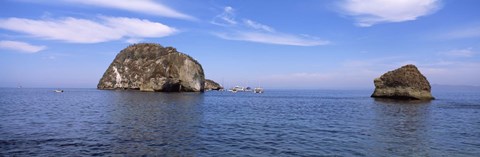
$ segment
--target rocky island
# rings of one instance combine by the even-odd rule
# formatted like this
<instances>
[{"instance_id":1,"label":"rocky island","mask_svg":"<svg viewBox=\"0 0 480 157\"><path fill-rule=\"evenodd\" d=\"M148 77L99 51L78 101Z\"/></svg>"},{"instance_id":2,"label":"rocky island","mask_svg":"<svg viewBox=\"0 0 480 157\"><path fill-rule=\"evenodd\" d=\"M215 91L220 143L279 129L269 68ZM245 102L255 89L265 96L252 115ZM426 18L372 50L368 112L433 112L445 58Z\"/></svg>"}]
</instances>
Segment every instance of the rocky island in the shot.
<instances>
[{"instance_id":1,"label":"rocky island","mask_svg":"<svg viewBox=\"0 0 480 157\"><path fill-rule=\"evenodd\" d=\"M371 97L382 98L402 99L413 100L431 100L435 98L431 94L431 88L430 84L424 75L422 75L415 65L408 64L398 69L384 73L381 77L374 79L375 90Z\"/></svg>"},{"instance_id":2,"label":"rocky island","mask_svg":"<svg viewBox=\"0 0 480 157\"><path fill-rule=\"evenodd\" d=\"M205 82L205 90L220 90L224 88L218 83L212 80L208 79L206 79Z\"/></svg>"},{"instance_id":3,"label":"rocky island","mask_svg":"<svg viewBox=\"0 0 480 157\"><path fill-rule=\"evenodd\" d=\"M98 89L129 89L154 92L204 92L205 78L203 68L196 60L189 56L178 51L172 47L163 47L159 44L145 43L140 43L129 46L121 51L115 58L103 75L97 86Z\"/></svg>"}]
</instances>

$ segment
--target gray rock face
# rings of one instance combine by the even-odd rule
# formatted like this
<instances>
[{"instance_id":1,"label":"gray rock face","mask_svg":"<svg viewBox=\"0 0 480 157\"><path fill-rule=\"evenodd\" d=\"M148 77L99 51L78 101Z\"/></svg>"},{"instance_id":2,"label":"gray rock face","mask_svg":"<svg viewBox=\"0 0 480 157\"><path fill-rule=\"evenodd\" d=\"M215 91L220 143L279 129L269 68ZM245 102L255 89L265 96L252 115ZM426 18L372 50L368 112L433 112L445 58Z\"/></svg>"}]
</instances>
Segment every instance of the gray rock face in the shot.
<instances>
[{"instance_id":1,"label":"gray rock face","mask_svg":"<svg viewBox=\"0 0 480 157\"><path fill-rule=\"evenodd\" d=\"M224 88L219 84L216 82L212 80L206 79L205 82L205 90L219 90Z\"/></svg>"},{"instance_id":2,"label":"gray rock face","mask_svg":"<svg viewBox=\"0 0 480 157\"><path fill-rule=\"evenodd\" d=\"M422 75L415 65L406 65L398 69L388 72L384 74L380 77L374 80L375 90L371 97L389 98L398 99L426 100L431 100L435 98L431 94L431 87L428 81L424 75Z\"/></svg>"},{"instance_id":3,"label":"gray rock face","mask_svg":"<svg viewBox=\"0 0 480 157\"><path fill-rule=\"evenodd\" d=\"M143 43L141 44L134 44L122 50L116 57L110 65L99 82L97 86L98 89L130 89L155 92L203 92L204 88L205 80L203 68L198 62L188 55L178 52L172 47L163 47L158 44Z\"/></svg>"}]
</instances>

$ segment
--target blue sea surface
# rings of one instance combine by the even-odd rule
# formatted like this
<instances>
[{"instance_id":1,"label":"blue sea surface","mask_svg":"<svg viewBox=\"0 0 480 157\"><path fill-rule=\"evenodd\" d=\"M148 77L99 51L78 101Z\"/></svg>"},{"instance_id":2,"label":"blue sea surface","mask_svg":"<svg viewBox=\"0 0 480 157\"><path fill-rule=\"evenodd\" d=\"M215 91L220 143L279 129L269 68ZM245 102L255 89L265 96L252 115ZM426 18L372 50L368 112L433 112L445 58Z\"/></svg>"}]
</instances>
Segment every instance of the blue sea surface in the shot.
<instances>
[{"instance_id":1,"label":"blue sea surface","mask_svg":"<svg viewBox=\"0 0 480 157\"><path fill-rule=\"evenodd\" d=\"M133 91L85 89L65 89L65 93L56 93L51 89L25 89L4 88L0 90L0 156L190 156L478 156L480 152L480 90L448 91L432 91L437 100L427 102L411 101L397 101L370 98L371 90L266 90L264 94L219 92L215 91L200 93L153 93Z\"/></svg>"}]
</instances>

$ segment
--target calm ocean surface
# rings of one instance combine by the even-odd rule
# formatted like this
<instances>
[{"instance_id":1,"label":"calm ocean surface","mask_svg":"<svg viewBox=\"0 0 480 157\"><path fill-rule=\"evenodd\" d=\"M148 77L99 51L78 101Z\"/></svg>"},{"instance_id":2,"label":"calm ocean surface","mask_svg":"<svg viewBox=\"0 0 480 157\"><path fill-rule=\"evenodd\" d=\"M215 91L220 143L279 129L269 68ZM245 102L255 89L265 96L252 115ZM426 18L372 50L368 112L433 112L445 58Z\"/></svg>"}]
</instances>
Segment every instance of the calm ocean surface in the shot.
<instances>
[{"instance_id":1,"label":"calm ocean surface","mask_svg":"<svg viewBox=\"0 0 480 157\"><path fill-rule=\"evenodd\" d=\"M151 156L480 156L480 91L434 91L433 95L438 99L430 102L411 102L376 100L369 97L372 91L300 90L268 90L263 94L218 92L194 93L149 93L133 91L116 91L89 89L66 89L64 93L54 93L52 89L26 89L2 88L0 92L0 156L92 156L96 155L113 156L123 155L130 156L146 155Z\"/></svg>"}]
</instances>

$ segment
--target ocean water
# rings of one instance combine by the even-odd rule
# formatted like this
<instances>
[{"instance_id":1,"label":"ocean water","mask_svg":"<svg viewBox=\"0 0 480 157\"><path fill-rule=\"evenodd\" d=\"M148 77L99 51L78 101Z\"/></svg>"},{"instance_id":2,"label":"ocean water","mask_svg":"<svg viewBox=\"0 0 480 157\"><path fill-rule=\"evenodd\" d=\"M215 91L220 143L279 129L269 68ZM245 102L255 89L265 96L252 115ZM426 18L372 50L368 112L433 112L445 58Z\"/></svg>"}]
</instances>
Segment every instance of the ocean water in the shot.
<instances>
[{"instance_id":1,"label":"ocean water","mask_svg":"<svg viewBox=\"0 0 480 157\"><path fill-rule=\"evenodd\" d=\"M134 91L117 91L89 89L66 89L64 93L54 93L52 89L24 89L2 88L0 92L0 156L190 156L478 156L480 152L480 91L433 91L436 100L430 102L394 101L370 98L371 90L266 90L265 94L220 92L192 93L149 93Z\"/></svg>"}]
</instances>

